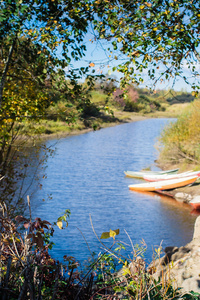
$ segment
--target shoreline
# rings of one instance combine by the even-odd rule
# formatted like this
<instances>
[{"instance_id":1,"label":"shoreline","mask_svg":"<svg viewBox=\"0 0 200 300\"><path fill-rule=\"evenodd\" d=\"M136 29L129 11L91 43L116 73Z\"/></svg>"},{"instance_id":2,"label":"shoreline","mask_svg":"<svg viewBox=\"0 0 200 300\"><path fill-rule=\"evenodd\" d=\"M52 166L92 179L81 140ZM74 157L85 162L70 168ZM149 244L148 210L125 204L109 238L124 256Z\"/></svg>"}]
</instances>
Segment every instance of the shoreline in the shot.
<instances>
[{"instance_id":1,"label":"shoreline","mask_svg":"<svg viewBox=\"0 0 200 300\"><path fill-rule=\"evenodd\" d=\"M70 136L79 135L94 131L94 132L102 129L112 127L123 124L128 123L130 123L147 119L151 118L155 118L157 117L152 117L140 115L133 115L135 116L130 116L127 118L123 119L119 119L118 121L107 123L105 122L101 124L99 128L95 130L92 128L73 129L69 131L63 131L55 133L45 134L41 134L38 136L37 136L39 140L50 140L56 138L64 138ZM166 118L168 118L167 115Z\"/></svg>"},{"instance_id":2,"label":"shoreline","mask_svg":"<svg viewBox=\"0 0 200 300\"><path fill-rule=\"evenodd\" d=\"M117 126L118 125L140 121L153 118L174 118L174 116L169 116L169 113L163 112L162 114L154 113L148 115L144 115L135 113L131 113L117 112L116 115L117 121L111 122L109 123L103 122L97 130L90 128L72 129L69 131L63 131L55 133L46 134L42 134L38 136L38 140L43 141L62 138L78 135L84 134L90 132L100 130L105 128ZM195 186L187 186L175 189L168 192L163 192L161 193L171 197L177 201L180 202L189 204L189 201L200 194L200 185ZM175 165L162 163L159 160L154 162L156 166L163 170L171 169ZM187 170L191 169L191 166L189 165L184 167ZM177 165L174 167L181 167L181 165Z\"/></svg>"}]
</instances>

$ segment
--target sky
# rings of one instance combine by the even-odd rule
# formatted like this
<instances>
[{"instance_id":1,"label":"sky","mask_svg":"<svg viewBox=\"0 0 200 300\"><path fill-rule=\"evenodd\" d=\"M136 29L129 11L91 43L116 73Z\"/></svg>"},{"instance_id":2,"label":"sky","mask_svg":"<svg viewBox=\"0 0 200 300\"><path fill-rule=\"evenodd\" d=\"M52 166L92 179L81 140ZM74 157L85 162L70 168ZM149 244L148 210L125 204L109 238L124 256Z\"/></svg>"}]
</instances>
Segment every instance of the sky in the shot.
<instances>
[{"instance_id":1,"label":"sky","mask_svg":"<svg viewBox=\"0 0 200 300\"><path fill-rule=\"evenodd\" d=\"M79 61L72 63L76 68L89 66L90 63L93 63L96 74L108 74L115 77L119 80L122 74L116 71L112 73L112 68L122 61L113 59L108 56L108 51L105 51L109 46L107 42L104 45L103 42L91 43L91 38L88 34L85 39L84 43L87 49L86 56ZM191 92L192 88L184 82L184 80L178 77L174 86L172 80L170 80L164 83L158 82L156 89L165 89L167 90L173 88L174 90L187 92ZM142 87L152 87L154 83L152 83L147 75L147 72L144 71L143 74L144 83L139 86ZM186 62L183 65L183 73L186 77L190 76ZM200 64L197 67L198 72L200 73Z\"/></svg>"}]
</instances>

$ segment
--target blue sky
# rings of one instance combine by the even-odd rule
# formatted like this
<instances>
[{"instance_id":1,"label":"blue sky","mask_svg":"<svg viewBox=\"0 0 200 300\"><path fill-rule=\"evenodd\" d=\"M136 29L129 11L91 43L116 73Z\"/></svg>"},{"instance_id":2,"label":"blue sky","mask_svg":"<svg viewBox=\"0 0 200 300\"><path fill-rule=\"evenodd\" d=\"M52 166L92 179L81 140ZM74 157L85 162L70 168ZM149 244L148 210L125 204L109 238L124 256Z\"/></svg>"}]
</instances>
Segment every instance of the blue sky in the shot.
<instances>
[{"instance_id":1,"label":"blue sky","mask_svg":"<svg viewBox=\"0 0 200 300\"><path fill-rule=\"evenodd\" d=\"M114 58L109 57L108 51L104 51L110 46L107 42L96 42L92 43L91 40L90 35L87 35L84 42L87 49L86 56L79 61L72 63L76 68L89 66L91 62L95 64L94 68L97 74L108 74L114 76L118 79L123 75L116 71L112 73L112 68L122 61L113 59ZM185 83L183 79L177 78L174 87L173 84L173 80L170 80L164 83L158 82L156 89L171 89L173 86L173 89L179 91L184 91L191 92L192 90L190 86ZM145 71L143 74L144 84L141 84L141 87L145 87L147 85L152 88L153 84L150 80ZM183 64L183 73L187 78L191 75L185 61ZM197 69L200 74L200 67L198 64Z\"/></svg>"}]
</instances>

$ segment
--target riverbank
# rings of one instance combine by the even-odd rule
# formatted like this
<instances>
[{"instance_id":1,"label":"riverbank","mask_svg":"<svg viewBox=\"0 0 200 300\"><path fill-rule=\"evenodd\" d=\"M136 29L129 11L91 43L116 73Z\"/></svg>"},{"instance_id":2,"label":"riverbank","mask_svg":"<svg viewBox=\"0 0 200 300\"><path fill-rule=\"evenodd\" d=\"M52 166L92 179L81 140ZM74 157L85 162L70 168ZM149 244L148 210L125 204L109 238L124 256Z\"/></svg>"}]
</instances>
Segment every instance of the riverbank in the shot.
<instances>
[{"instance_id":1,"label":"riverbank","mask_svg":"<svg viewBox=\"0 0 200 300\"><path fill-rule=\"evenodd\" d=\"M149 118L153 118L156 116L140 115L142 114L133 113L121 112L117 111L115 115L115 119L114 117L112 122L111 120L113 119L109 118L109 122L107 121L103 121L99 122L98 126L95 130L93 127L87 127L83 124L79 124L78 128L74 126L72 126L66 125L66 130L56 131L58 132L52 133L43 133L35 136L42 140L62 138L69 136L82 134L93 131L99 130L103 128L111 127L125 123L129 123L144 120ZM167 115L164 117L168 117Z\"/></svg>"},{"instance_id":2,"label":"riverbank","mask_svg":"<svg viewBox=\"0 0 200 300\"><path fill-rule=\"evenodd\" d=\"M52 139L57 138L62 138L67 136L83 134L91 131L98 130L104 128L111 127L125 123L129 123L147 119L152 118L177 118L185 108L189 104L175 104L167 107L165 111L157 111L153 113L144 114L140 113L130 112L126 112L121 110L113 109L113 117L109 115L103 115L102 118L93 118L97 125L95 129L91 126L90 128L82 122L78 122L75 126L73 125L69 125L65 122L61 122L60 126L57 128L56 132L52 132L52 131L48 129L48 122L45 124L43 124L43 128L46 124L47 128L47 133L42 133L35 136L40 138L40 140ZM57 122L53 122L56 124Z\"/></svg>"}]
</instances>

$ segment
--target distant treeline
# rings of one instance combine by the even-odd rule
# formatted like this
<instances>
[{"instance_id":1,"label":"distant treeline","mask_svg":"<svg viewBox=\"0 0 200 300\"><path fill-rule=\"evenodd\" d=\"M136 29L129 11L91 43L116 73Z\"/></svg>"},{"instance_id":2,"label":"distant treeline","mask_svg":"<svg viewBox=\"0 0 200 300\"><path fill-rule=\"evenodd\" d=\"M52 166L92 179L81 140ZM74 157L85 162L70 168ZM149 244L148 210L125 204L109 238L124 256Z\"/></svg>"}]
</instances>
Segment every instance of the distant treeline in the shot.
<instances>
[{"instance_id":1,"label":"distant treeline","mask_svg":"<svg viewBox=\"0 0 200 300\"><path fill-rule=\"evenodd\" d=\"M191 102L193 101L195 97L190 94L191 93L181 93L180 95L176 95L172 97L168 98L167 97L167 102L171 104L180 103L186 103Z\"/></svg>"}]
</instances>

